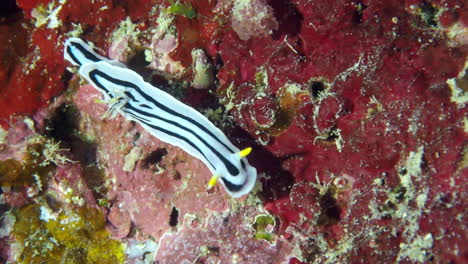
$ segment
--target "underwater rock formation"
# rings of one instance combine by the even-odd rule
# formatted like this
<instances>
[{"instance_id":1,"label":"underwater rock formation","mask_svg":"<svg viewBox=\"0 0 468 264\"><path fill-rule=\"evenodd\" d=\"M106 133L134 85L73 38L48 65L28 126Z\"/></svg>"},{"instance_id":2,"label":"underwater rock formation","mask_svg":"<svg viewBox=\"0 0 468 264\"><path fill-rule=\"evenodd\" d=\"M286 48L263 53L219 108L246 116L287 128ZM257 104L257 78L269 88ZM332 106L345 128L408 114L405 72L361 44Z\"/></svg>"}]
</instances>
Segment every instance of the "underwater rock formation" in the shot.
<instances>
[{"instance_id":1,"label":"underwater rock formation","mask_svg":"<svg viewBox=\"0 0 468 264\"><path fill-rule=\"evenodd\" d=\"M0 25L0 262L33 263L63 259L78 263L143 263L153 261L157 263L310 263L464 263L468 261L467 198L468 68L468 8L463 0L368 0L364 1L266 0L95 1L49 0L9 0L1 2ZM177 147L158 140L138 125L120 116L111 119L102 117L108 108L95 88L80 80L75 69L63 59L63 43L72 35L94 44L94 49L104 56L120 60L150 83L204 114L239 148L252 147L248 160L259 172L256 188L242 199L233 199L218 185L209 191L205 186L212 175L203 163Z\"/></svg>"}]
</instances>

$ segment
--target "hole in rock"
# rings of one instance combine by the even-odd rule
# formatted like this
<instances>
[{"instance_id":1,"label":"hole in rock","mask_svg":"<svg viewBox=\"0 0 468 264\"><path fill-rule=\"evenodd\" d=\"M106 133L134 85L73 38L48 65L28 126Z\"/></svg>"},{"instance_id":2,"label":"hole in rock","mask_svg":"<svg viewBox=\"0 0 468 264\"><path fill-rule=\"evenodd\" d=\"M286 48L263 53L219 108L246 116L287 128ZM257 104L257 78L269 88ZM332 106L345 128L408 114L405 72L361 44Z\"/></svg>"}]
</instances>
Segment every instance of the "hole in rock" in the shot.
<instances>
[{"instance_id":1,"label":"hole in rock","mask_svg":"<svg viewBox=\"0 0 468 264\"><path fill-rule=\"evenodd\" d=\"M17 5L15 0L2 0L4 1L0 1L0 17L6 17L13 14L20 12L21 12L21 8L20 10Z\"/></svg>"},{"instance_id":2,"label":"hole in rock","mask_svg":"<svg viewBox=\"0 0 468 264\"><path fill-rule=\"evenodd\" d=\"M145 53L146 49L137 49L135 54L128 62L128 66L131 68L136 68L145 67L149 65L151 63L146 60L146 55Z\"/></svg>"},{"instance_id":3,"label":"hole in rock","mask_svg":"<svg viewBox=\"0 0 468 264\"><path fill-rule=\"evenodd\" d=\"M216 246L208 246L209 253L212 255L214 255L219 256L220 254L220 248Z\"/></svg>"},{"instance_id":4,"label":"hole in rock","mask_svg":"<svg viewBox=\"0 0 468 264\"><path fill-rule=\"evenodd\" d=\"M65 103L58 107L50 119L46 120L45 136L49 137L61 142L62 148L68 148L73 155L72 159L79 162L84 166L89 166L96 165L97 156L97 146L96 144L85 139L79 130L80 112L74 104L67 104Z\"/></svg>"},{"instance_id":5,"label":"hole in rock","mask_svg":"<svg viewBox=\"0 0 468 264\"><path fill-rule=\"evenodd\" d=\"M183 177L182 176L177 170L175 171L173 176L174 180L178 181L179 180Z\"/></svg>"},{"instance_id":6,"label":"hole in rock","mask_svg":"<svg viewBox=\"0 0 468 264\"><path fill-rule=\"evenodd\" d=\"M71 159L80 163L83 167L83 177L97 199L104 197L107 191L105 185L105 177L104 170L100 168L97 163L97 144L89 140L80 132L79 128L80 114L78 108L73 104L69 104L65 103L58 107L52 115L50 119L46 120L46 128L44 132L45 136L49 137L61 142L61 148L69 149L72 154Z\"/></svg>"},{"instance_id":7,"label":"hole in rock","mask_svg":"<svg viewBox=\"0 0 468 264\"><path fill-rule=\"evenodd\" d=\"M170 215L169 224L172 228L173 227L177 226L178 222L179 212L176 207L173 207L172 211Z\"/></svg>"},{"instance_id":8,"label":"hole in rock","mask_svg":"<svg viewBox=\"0 0 468 264\"><path fill-rule=\"evenodd\" d=\"M295 36L300 33L303 21L303 17L301 13L295 5L294 1L286 0L269 0L268 5L273 8L275 16L279 24L277 32L276 31L275 36L286 35Z\"/></svg>"},{"instance_id":9,"label":"hole in rock","mask_svg":"<svg viewBox=\"0 0 468 264\"><path fill-rule=\"evenodd\" d=\"M337 130L337 127L335 126L333 126L328 133L327 138L326 136L325 141L330 142L335 142L338 138L339 140L339 134Z\"/></svg>"},{"instance_id":10,"label":"hole in rock","mask_svg":"<svg viewBox=\"0 0 468 264\"><path fill-rule=\"evenodd\" d=\"M436 18L438 11L432 4L425 1L424 1L422 6L420 8L420 16L424 24L429 27L433 27L437 26Z\"/></svg>"},{"instance_id":11,"label":"hole in rock","mask_svg":"<svg viewBox=\"0 0 468 264\"><path fill-rule=\"evenodd\" d=\"M341 209L338 204L336 200L333 196L333 191L329 190L320 198L319 202L321 209L321 214L318 220L318 224L327 226L332 225L338 223L341 219L340 215L341 211Z\"/></svg>"},{"instance_id":12,"label":"hole in rock","mask_svg":"<svg viewBox=\"0 0 468 264\"><path fill-rule=\"evenodd\" d=\"M141 138L141 134L138 132L136 132L133 137L133 142L135 142L139 140Z\"/></svg>"},{"instance_id":13,"label":"hole in rock","mask_svg":"<svg viewBox=\"0 0 468 264\"><path fill-rule=\"evenodd\" d=\"M352 17L354 23L359 24L362 22L362 18L364 10L364 9L368 8L360 1L356 4L356 9L353 15L353 19Z\"/></svg>"},{"instance_id":14,"label":"hole in rock","mask_svg":"<svg viewBox=\"0 0 468 264\"><path fill-rule=\"evenodd\" d=\"M150 165L159 163L162 159L168 153L166 149L164 148L159 148L154 151L151 152L142 162L142 167L146 169L148 169Z\"/></svg>"},{"instance_id":15,"label":"hole in rock","mask_svg":"<svg viewBox=\"0 0 468 264\"><path fill-rule=\"evenodd\" d=\"M310 85L310 89L311 93L314 98L318 98L319 95L325 90L325 86L323 82L317 81L312 81Z\"/></svg>"}]
</instances>

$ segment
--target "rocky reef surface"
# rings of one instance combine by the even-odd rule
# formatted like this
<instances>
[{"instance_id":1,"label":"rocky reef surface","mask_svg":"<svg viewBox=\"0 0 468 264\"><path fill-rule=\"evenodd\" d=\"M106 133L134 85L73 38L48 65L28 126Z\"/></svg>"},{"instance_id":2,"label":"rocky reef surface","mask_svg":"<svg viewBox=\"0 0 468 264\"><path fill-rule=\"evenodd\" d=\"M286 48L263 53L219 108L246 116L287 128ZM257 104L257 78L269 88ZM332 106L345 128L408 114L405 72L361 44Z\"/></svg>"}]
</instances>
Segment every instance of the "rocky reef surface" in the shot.
<instances>
[{"instance_id":1,"label":"rocky reef surface","mask_svg":"<svg viewBox=\"0 0 468 264\"><path fill-rule=\"evenodd\" d=\"M17 263L351 263L468 263L468 147L468 8L464 0L337 0L329 1L307 0L82 0L4 0L0 5L0 262ZM100 92L79 78L76 68L63 60L63 44L68 37L78 37L94 45L94 49L104 56L121 61L149 82L203 113L238 147L254 147L248 161L259 171L257 184L251 193L240 199L232 199L220 185L208 191L206 185L211 176L209 169L200 161L177 147L158 140L137 124L122 117L102 118L108 106L100 102Z\"/></svg>"}]
</instances>

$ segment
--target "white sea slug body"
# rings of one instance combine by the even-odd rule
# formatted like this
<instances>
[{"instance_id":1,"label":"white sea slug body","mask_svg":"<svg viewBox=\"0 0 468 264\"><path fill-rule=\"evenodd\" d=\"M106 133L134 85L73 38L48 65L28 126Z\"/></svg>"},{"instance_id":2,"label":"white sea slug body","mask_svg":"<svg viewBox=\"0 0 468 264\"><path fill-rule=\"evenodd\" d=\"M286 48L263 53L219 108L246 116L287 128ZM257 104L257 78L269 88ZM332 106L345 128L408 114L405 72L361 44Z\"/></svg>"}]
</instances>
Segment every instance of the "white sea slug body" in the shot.
<instances>
[{"instance_id":1,"label":"white sea slug body","mask_svg":"<svg viewBox=\"0 0 468 264\"><path fill-rule=\"evenodd\" d=\"M227 137L204 116L194 109L177 100L169 94L144 81L140 75L125 67L122 63L110 60L96 53L83 41L77 38L71 38L66 41L64 51L64 57L73 64L80 67L78 73L103 94L105 100L110 103L109 113L113 116L120 114L129 120L133 120L149 131L154 136L165 142L178 146L191 155L203 161L213 174L215 178L219 177L227 192L232 196L237 198L250 192L255 183L257 175L256 169L250 165L245 157L250 152L250 148L241 151L229 141Z\"/></svg>"}]
</instances>

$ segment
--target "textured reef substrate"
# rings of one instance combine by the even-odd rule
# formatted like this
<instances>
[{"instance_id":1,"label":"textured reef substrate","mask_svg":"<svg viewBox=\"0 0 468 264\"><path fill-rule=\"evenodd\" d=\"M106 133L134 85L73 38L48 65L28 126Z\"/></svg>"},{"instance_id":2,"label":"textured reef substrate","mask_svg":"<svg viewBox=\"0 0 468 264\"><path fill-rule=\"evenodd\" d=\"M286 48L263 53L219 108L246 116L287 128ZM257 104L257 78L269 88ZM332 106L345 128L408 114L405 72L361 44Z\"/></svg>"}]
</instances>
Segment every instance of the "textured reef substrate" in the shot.
<instances>
[{"instance_id":1,"label":"textured reef substrate","mask_svg":"<svg viewBox=\"0 0 468 264\"><path fill-rule=\"evenodd\" d=\"M109 0L6 0L0 6L0 262L21 263L54 263L60 260L72 263L287 263L468 263L467 196L468 156L467 144L468 124L468 8L464 0L369 0L365 1L267 0L152 0L113 1ZM219 185L207 192L206 185L211 176L204 164L178 148L154 138L140 126L119 116L109 119L102 118L107 109L98 92L79 78L74 68L63 60L63 42L72 35L94 44L95 50L104 56L122 61L148 81L204 114L238 147L254 147L248 161L259 171L258 183L250 194L242 199L231 199Z\"/></svg>"}]
</instances>

